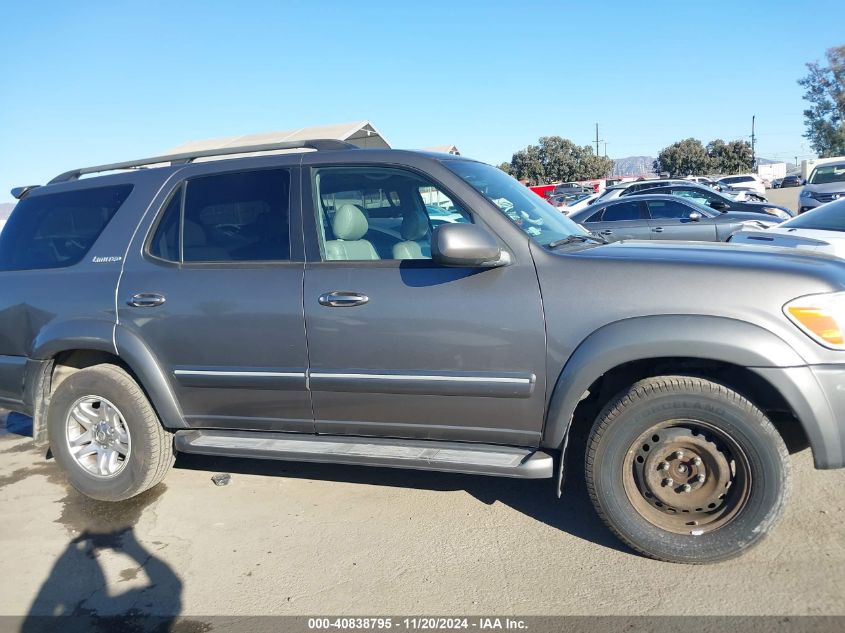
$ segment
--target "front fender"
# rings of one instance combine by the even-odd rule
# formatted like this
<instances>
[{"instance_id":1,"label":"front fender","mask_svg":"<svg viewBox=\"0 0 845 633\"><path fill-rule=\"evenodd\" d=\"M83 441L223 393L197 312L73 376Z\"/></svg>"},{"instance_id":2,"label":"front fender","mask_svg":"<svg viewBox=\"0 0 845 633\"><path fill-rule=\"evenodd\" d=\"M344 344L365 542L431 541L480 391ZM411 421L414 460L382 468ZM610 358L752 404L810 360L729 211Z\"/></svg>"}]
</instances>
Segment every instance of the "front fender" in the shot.
<instances>
[{"instance_id":1,"label":"front fender","mask_svg":"<svg viewBox=\"0 0 845 633\"><path fill-rule=\"evenodd\" d=\"M548 409L543 437L542 446L549 448L561 448L567 436L576 407L592 383L610 370L625 363L652 358L681 357L724 362L745 367L803 367L807 363L784 341L769 331L747 322L723 317L691 315L660 315L621 320L601 327L586 338L569 358L558 377Z\"/></svg>"}]
</instances>

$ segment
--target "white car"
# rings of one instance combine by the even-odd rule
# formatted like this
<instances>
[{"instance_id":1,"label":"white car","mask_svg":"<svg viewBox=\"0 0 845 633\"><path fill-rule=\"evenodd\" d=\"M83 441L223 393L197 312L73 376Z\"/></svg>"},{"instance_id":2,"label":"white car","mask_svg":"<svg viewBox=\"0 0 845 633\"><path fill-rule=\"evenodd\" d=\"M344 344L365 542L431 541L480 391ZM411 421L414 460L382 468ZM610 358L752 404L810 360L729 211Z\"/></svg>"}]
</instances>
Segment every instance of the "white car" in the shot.
<instances>
[{"instance_id":1,"label":"white car","mask_svg":"<svg viewBox=\"0 0 845 633\"><path fill-rule=\"evenodd\" d=\"M719 183L727 186L733 191L749 190L752 191L765 199L766 187L765 183L759 175L755 174L744 174L742 175L729 176L719 179Z\"/></svg>"},{"instance_id":2,"label":"white car","mask_svg":"<svg viewBox=\"0 0 845 633\"><path fill-rule=\"evenodd\" d=\"M770 246L788 247L819 252L845 258L845 199L825 204L764 231L741 231L734 234L728 241L736 243Z\"/></svg>"},{"instance_id":3,"label":"white car","mask_svg":"<svg viewBox=\"0 0 845 633\"><path fill-rule=\"evenodd\" d=\"M563 213L569 214L587 207L601 195L595 192L594 194L590 194L581 198L576 202L560 209Z\"/></svg>"}]
</instances>

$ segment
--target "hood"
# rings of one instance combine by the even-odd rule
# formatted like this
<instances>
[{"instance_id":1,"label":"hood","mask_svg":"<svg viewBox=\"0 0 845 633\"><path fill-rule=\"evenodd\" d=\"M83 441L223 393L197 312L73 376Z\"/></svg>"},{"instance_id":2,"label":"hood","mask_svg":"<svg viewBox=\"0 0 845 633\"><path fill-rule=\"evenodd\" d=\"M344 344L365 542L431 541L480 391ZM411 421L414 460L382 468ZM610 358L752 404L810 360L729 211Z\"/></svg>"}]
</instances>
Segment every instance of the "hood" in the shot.
<instances>
[{"instance_id":1,"label":"hood","mask_svg":"<svg viewBox=\"0 0 845 633\"><path fill-rule=\"evenodd\" d=\"M842 193L845 198L845 181L839 181L837 182L819 184L808 184L804 186L804 189L810 191L820 193Z\"/></svg>"},{"instance_id":2,"label":"hood","mask_svg":"<svg viewBox=\"0 0 845 633\"><path fill-rule=\"evenodd\" d=\"M578 253L580 257L608 260L625 260L631 263L648 264L686 268L708 269L700 272L718 274L720 270L751 273L759 272L766 277L779 274L785 274L795 277L805 277L829 286L830 290L845 290L845 261L833 256L814 252L802 252L787 247L761 246L750 247L741 244L700 242L696 243L676 241L623 241L587 248Z\"/></svg>"},{"instance_id":3,"label":"hood","mask_svg":"<svg viewBox=\"0 0 845 633\"><path fill-rule=\"evenodd\" d=\"M771 224L779 224L782 220L776 216L767 213L735 211L729 211L715 217L715 221L728 222L765 222ZM761 205L767 207L772 205Z\"/></svg>"}]
</instances>

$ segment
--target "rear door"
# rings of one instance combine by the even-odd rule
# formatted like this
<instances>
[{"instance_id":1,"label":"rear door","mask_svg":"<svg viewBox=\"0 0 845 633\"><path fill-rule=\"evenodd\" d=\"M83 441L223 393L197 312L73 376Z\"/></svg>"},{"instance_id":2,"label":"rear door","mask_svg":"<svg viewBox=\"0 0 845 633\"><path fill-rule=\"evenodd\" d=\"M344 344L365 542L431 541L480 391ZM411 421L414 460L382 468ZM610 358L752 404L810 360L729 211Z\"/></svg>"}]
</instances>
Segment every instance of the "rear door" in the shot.
<instances>
[{"instance_id":1,"label":"rear door","mask_svg":"<svg viewBox=\"0 0 845 633\"><path fill-rule=\"evenodd\" d=\"M646 240L651 239L651 232L647 217L647 211L643 202L637 200L625 199L607 205L588 218L584 223L584 227L593 232L600 235L609 241L617 241L625 239L635 239Z\"/></svg>"},{"instance_id":2,"label":"rear door","mask_svg":"<svg viewBox=\"0 0 845 633\"><path fill-rule=\"evenodd\" d=\"M711 241L717 241L718 237L714 220L704 215L694 207L688 205L679 200L664 199L666 200L647 200L647 205L650 216L649 224L651 227L652 239L673 240ZM690 215L697 211L702 217L698 220L691 220Z\"/></svg>"},{"instance_id":3,"label":"rear door","mask_svg":"<svg viewBox=\"0 0 845 633\"><path fill-rule=\"evenodd\" d=\"M297 168L226 169L226 161L188 166L168 185L153 206L153 219L145 219L129 249L117 295L119 327L130 329L149 347L168 374L187 423L190 427L313 432L313 419L306 384L307 356L302 305L303 262Z\"/></svg>"}]
</instances>

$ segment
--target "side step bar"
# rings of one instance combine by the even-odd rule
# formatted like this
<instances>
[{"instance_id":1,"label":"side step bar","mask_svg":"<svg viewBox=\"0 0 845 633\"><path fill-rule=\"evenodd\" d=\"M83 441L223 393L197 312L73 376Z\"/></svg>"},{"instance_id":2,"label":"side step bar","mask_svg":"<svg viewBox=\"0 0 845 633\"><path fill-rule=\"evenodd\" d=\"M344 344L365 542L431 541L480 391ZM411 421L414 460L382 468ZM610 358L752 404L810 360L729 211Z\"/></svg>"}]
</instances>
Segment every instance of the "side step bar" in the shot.
<instances>
[{"instance_id":1,"label":"side step bar","mask_svg":"<svg viewBox=\"0 0 845 633\"><path fill-rule=\"evenodd\" d=\"M490 475L517 478L549 478L553 476L553 457L547 453L533 449L493 445L481 445L453 442L311 435L301 434L208 430L188 430L175 433L175 449L182 452L208 455L377 466Z\"/></svg>"}]
</instances>

